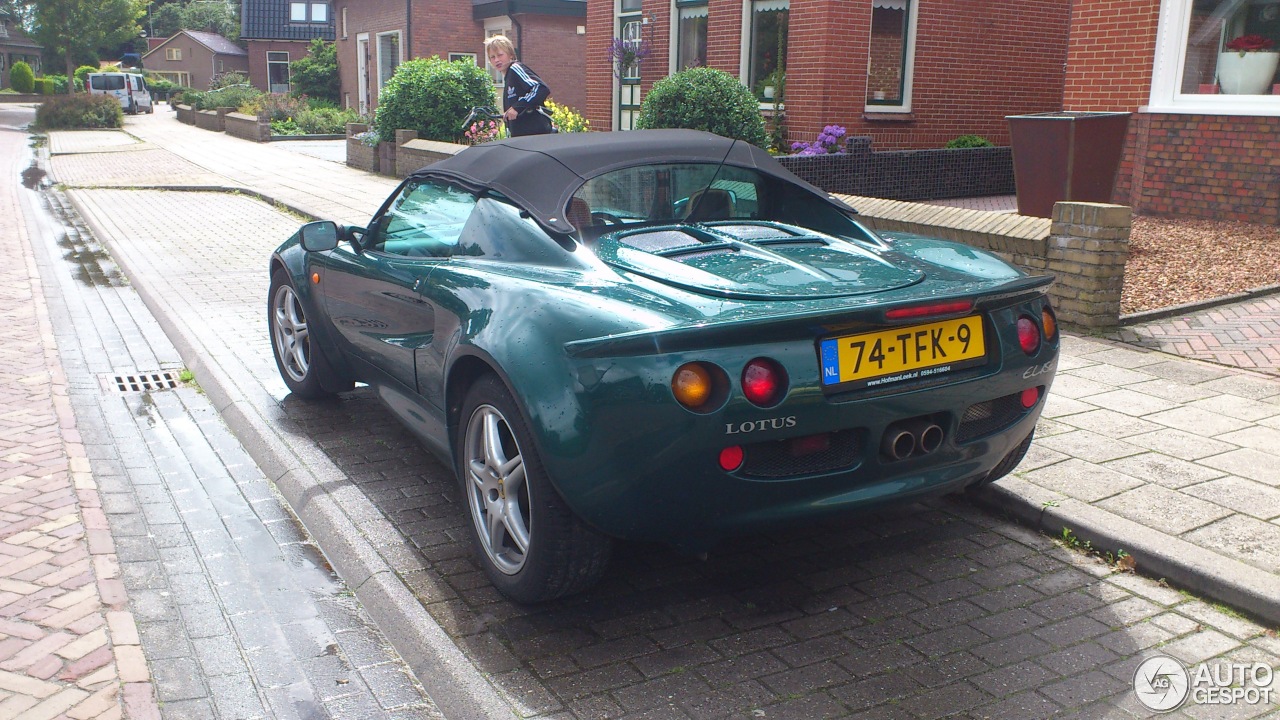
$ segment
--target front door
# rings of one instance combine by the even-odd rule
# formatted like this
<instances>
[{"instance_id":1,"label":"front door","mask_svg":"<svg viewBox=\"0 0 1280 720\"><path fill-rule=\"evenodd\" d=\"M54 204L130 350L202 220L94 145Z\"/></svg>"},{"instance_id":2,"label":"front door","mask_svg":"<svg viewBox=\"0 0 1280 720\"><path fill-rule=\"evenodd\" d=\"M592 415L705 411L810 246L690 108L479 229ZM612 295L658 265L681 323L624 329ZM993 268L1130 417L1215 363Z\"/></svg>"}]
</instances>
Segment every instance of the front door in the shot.
<instances>
[{"instance_id":1,"label":"front door","mask_svg":"<svg viewBox=\"0 0 1280 720\"><path fill-rule=\"evenodd\" d=\"M370 62L369 48L369 37L367 33L362 33L357 36L357 47L356 51L357 59L358 95L358 112L363 115L368 113L370 104L368 75Z\"/></svg>"},{"instance_id":2,"label":"front door","mask_svg":"<svg viewBox=\"0 0 1280 720\"><path fill-rule=\"evenodd\" d=\"M639 115L642 100L641 87L641 62L623 66L615 60L615 77L619 80L618 97L618 108L615 126L619 130L630 130L634 128L636 119ZM642 42L643 21L638 13L626 12L618 16L619 36L622 43L633 48L639 48Z\"/></svg>"}]
</instances>

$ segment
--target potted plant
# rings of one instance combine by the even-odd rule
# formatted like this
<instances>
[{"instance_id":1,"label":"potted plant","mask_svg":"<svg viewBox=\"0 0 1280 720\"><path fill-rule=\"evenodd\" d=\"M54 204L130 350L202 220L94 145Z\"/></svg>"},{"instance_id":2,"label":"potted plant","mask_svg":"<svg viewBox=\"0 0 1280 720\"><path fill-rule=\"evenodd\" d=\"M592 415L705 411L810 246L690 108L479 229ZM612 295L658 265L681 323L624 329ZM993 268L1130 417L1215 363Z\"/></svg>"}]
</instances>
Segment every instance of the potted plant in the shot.
<instances>
[{"instance_id":1,"label":"potted plant","mask_svg":"<svg viewBox=\"0 0 1280 720\"><path fill-rule=\"evenodd\" d=\"M1272 84L1277 68L1280 64L1280 52L1272 51L1273 41L1261 35L1249 34L1239 36L1226 43L1218 58L1217 72L1219 84L1223 93L1254 95L1266 93Z\"/></svg>"}]
</instances>

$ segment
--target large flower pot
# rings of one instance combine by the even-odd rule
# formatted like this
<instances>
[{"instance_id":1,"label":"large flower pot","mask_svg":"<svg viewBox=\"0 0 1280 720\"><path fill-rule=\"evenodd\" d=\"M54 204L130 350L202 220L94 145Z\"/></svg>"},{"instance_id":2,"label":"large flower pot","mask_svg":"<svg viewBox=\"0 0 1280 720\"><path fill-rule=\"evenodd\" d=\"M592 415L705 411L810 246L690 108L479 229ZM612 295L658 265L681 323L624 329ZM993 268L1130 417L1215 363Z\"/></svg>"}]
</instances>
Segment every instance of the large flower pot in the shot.
<instances>
[{"instance_id":1,"label":"large flower pot","mask_svg":"<svg viewBox=\"0 0 1280 720\"><path fill-rule=\"evenodd\" d=\"M1249 95L1266 94L1272 85L1277 69L1280 64L1280 52L1251 51L1247 52L1228 51L1219 53L1217 71L1220 88L1224 94L1244 94Z\"/></svg>"}]
</instances>

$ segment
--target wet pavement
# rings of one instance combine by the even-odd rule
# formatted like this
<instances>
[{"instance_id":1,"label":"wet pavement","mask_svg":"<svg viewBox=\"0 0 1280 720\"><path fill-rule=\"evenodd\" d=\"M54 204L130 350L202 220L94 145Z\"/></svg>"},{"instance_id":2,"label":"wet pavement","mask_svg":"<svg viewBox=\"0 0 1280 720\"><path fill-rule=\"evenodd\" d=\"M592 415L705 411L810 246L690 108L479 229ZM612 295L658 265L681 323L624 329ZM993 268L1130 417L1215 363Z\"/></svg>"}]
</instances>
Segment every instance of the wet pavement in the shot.
<instances>
[{"instance_id":1,"label":"wet pavement","mask_svg":"<svg viewBox=\"0 0 1280 720\"><path fill-rule=\"evenodd\" d=\"M603 583L586 593L552 605L521 608L496 595L470 557L465 515L452 474L423 450L363 388L330 403L304 403L287 395L271 360L264 313L266 256L299 220L245 194L112 189L98 183L82 137L55 133L51 169L99 189L71 188L70 196L108 252L81 241L106 278L118 262L207 395L179 390L151 394L188 403L204 398L216 412L193 424L207 434L230 429L243 445L212 443L213 453L178 461L220 477L219 466L244 470L221 485L245 486L251 513L228 508L228 522L199 522L184 534L194 546L203 531L226 529L221 551L237 550L250 566L241 588L252 596L269 592L277 577L252 567L263 534L232 531L255 515L269 534L284 533L286 519L260 510L258 489L275 484L354 594L350 605L374 618L447 717L632 718L1145 717L1131 685L1139 661L1158 651L1188 663L1280 663L1280 641L1266 625L1081 551L1083 532L1058 541L962 500L947 498L890 513L835 521L734 541L698 562L657 546L624 544ZM1102 527L1138 526L1210 556L1211 565L1252 568L1264 596L1273 587L1267 538L1233 551L1230 535L1206 535L1223 521L1278 527L1263 498L1238 511L1226 505L1243 480L1253 492L1280 484L1266 439L1280 410L1280 386L1264 378L1094 339L1071 336L1037 442L1010 486L1042 514L1097 511ZM131 134L170 153L151 157L132 185L119 162L99 162L115 184L144 188L190 162L215 186L243 186L296 208L361 224L396 181L191 128L159 113L126 120ZM1156 531L1131 518L1140 507L1180 505L1197 488L1217 510ZM1171 717L1259 717L1277 714L1275 702L1185 707ZM326 574L313 554L284 552L306 541L287 535L276 544L300 587ZM138 623L146 625L164 593L152 575L128 587ZM103 416L110 432L142 432L140 418L184 426L179 404L155 414ZM169 527L156 537L179 537L171 517L146 517L145 483L132 483L136 512L121 503L113 514ZM133 458L147 444L122 436L100 445ZM122 321L86 303L91 318L75 334ZM1207 430L1197 422L1213 414L1251 416ZM201 679L214 709L227 688ZM165 571L161 547L148 538L158 557L141 568ZM76 266L61 260L65 281L78 284ZM1135 553L1142 571L1162 556ZM355 717L337 706L323 705L333 717ZM150 667L162 668L168 659L148 653ZM192 672L208 674L198 654ZM306 653L285 664L307 666ZM323 699L323 682L307 680Z\"/></svg>"},{"instance_id":2,"label":"wet pavement","mask_svg":"<svg viewBox=\"0 0 1280 720\"><path fill-rule=\"evenodd\" d=\"M149 666L156 701L150 715L168 718L414 718L438 716L424 692L259 469L229 431L197 383L186 381L183 361L106 250L85 227L63 195L40 178L38 167L23 174L29 185L43 191L21 194L31 243L44 283L52 338L68 381L66 395L100 505L86 509L84 523L91 532L108 532L115 557L106 565L132 615L129 626L143 679ZM106 148L121 146L108 134L100 134ZM129 709L131 718L149 716Z\"/></svg>"}]
</instances>

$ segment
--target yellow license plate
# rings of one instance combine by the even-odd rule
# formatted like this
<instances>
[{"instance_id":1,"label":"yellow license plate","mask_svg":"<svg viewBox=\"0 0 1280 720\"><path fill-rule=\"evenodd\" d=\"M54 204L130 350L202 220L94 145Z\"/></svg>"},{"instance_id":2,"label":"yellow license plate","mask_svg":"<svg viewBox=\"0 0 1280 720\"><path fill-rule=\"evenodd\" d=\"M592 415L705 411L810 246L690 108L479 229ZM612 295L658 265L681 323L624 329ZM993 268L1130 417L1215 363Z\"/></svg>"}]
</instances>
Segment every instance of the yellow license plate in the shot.
<instances>
[{"instance_id":1,"label":"yellow license plate","mask_svg":"<svg viewBox=\"0 0 1280 720\"><path fill-rule=\"evenodd\" d=\"M827 339L820 342L820 355L822 382L824 386L856 382L855 387L872 387L923 378L983 363L986 356L982 317L975 315L963 318Z\"/></svg>"}]
</instances>

